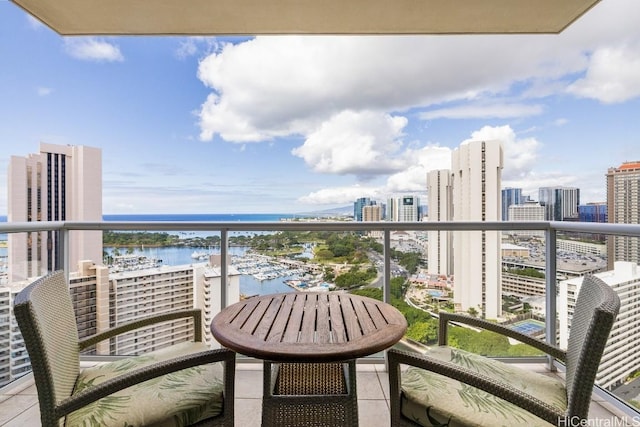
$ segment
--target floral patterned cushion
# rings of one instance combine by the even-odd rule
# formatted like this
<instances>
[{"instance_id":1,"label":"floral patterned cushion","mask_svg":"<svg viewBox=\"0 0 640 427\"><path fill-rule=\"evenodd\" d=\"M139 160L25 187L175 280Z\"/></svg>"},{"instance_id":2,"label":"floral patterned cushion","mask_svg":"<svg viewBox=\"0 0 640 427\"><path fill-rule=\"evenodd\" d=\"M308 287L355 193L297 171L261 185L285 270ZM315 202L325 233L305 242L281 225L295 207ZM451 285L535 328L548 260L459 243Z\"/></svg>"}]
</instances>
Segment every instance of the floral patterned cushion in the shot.
<instances>
[{"instance_id":1,"label":"floral patterned cushion","mask_svg":"<svg viewBox=\"0 0 640 427\"><path fill-rule=\"evenodd\" d=\"M160 426L182 426L191 424L199 420L221 414L223 407L223 368L220 362L186 369L131 386L71 413L66 418L66 426ZM86 388L118 376L127 371L183 355L209 349L203 343L185 342L161 350L84 369L80 374L74 394Z\"/></svg>"},{"instance_id":2,"label":"floral patterned cushion","mask_svg":"<svg viewBox=\"0 0 640 427\"><path fill-rule=\"evenodd\" d=\"M450 427L486 425L512 427L518 425L537 426L550 426L550 424L523 409L483 391L460 382L417 367L409 367L402 375L402 414L422 426L446 426ZM564 411L567 405L566 391L563 382L559 379L519 368L519 367L450 347L431 347L425 354L437 359L454 363L509 384L534 396L547 403Z\"/></svg>"}]
</instances>

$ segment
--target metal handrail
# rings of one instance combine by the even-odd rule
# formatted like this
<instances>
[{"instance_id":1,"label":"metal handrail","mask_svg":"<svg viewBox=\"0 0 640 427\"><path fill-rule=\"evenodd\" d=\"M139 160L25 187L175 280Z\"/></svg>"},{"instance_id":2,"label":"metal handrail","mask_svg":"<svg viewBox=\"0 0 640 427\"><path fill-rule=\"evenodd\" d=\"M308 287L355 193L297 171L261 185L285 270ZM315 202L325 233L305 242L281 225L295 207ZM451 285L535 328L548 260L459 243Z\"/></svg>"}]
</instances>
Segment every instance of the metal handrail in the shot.
<instances>
[{"instance_id":1,"label":"metal handrail","mask_svg":"<svg viewBox=\"0 0 640 427\"><path fill-rule=\"evenodd\" d=\"M405 230L426 231L438 230L445 231L473 231L490 230L505 231L516 230L563 231L631 236L640 237L640 224L621 224L553 221L467 221L381 222L325 221L224 222L213 221L41 221L37 222L8 222L0 223L0 233L28 232L52 230L124 230L183 231L222 231L253 231L257 230L270 231L344 231L375 230L401 231Z\"/></svg>"},{"instance_id":2,"label":"metal handrail","mask_svg":"<svg viewBox=\"0 0 640 427\"><path fill-rule=\"evenodd\" d=\"M640 224L621 224L545 221L453 221L423 222L373 222L327 221L232 222L200 221L56 221L52 222L12 222L0 223L0 233L51 231L59 230L65 269L68 273L68 235L70 230L167 231L219 231L221 235L221 280L226 284L228 268L228 233L234 231L355 231L374 230L383 232L384 264L384 300L389 302L391 232L396 231L511 231L518 230L543 231L545 236L546 306L546 338L548 342L556 336L556 300L557 276L556 244L558 232L572 232L624 236L640 237ZM616 399L607 399L623 411L637 415L637 412L630 412L629 406L618 404ZM221 286L221 307L225 306L227 302L226 286ZM555 368L549 359L549 369ZM608 394L598 388L602 394Z\"/></svg>"}]
</instances>

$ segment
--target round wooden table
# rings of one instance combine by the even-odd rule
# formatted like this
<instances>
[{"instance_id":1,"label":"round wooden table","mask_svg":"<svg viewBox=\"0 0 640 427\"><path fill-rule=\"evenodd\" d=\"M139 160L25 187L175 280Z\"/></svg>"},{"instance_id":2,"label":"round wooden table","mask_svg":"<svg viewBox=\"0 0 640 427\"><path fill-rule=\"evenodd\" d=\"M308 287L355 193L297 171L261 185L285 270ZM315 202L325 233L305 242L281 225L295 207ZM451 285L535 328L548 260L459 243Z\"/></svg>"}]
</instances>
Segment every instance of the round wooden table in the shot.
<instances>
[{"instance_id":1,"label":"round wooden table","mask_svg":"<svg viewBox=\"0 0 640 427\"><path fill-rule=\"evenodd\" d=\"M338 292L296 292L267 295L246 299L224 309L214 317L211 326L212 334L220 344L239 353L265 360L281 362L330 362L351 360L385 350L400 340L407 329L406 319L397 309L386 303L369 298Z\"/></svg>"},{"instance_id":2,"label":"round wooden table","mask_svg":"<svg viewBox=\"0 0 640 427\"><path fill-rule=\"evenodd\" d=\"M250 298L227 307L215 316L211 325L212 334L223 346L245 355L263 359L263 378L262 427L336 425L358 427L358 415L356 372L356 359L387 349L402 338L407 328L407 322L403 315L391 305L369 298L338 292L295 292Z\"/></svg>"}]
</instances>

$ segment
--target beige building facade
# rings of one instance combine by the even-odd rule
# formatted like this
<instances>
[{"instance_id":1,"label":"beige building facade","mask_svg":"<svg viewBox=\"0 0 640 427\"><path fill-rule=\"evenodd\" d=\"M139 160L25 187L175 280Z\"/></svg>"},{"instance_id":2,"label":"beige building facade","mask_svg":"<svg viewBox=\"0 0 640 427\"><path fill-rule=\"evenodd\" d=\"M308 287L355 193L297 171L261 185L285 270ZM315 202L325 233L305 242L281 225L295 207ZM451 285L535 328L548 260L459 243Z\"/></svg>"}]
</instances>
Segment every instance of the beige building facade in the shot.
<instances>
[{"instance_id":1,"label":"beige building facade","mask_svg":"<svg viewBox=\"0 0 640 427\"><path fill-rule=\"evenodd\" d=\"M428 210L427 221L434 222L451 221L453 214L453 195L451 170L447 169L428 171L427 176ZM443 275L449 276L453 274L453 257L452 246L453 232L446 230L431 230L427 232L428 240L428 274Z\"/></svg>"},{"instance_id":2,"label":"beige building facade","mask_svg":"<svg viewBox=\"0 0 640 427\"><path fill-rule=\"evenodd\" d=\"M39 153L31 154L25 157L11 156L8 169L8 222L67 221L102 221L102 155L100 149L86 146L57 145L41 143ZM62 238L56 231L45 232L11 233L8 237L8 282L25 280L44 274L49 271L65 268L60 242ZM69 235L69 266L74 267L82 260L102 261L102 231L70 231Z\"/></svg>"},{"instance_id":3,"label":"beige building facade","mask_svg":"<svg viewBox=\"0 0 640 427\"><path fill-rule=\"evenodd\" d=\"M453 217L454 221L501 221L501 174L503 166L503 147L501 141L465 141L452 153ZM454 232L453 240L454 258L454 302L466 311L472 308L485 318L494 319L501 316L501 236L499 231L462 231Z\"/></svg>"}]
</instances>

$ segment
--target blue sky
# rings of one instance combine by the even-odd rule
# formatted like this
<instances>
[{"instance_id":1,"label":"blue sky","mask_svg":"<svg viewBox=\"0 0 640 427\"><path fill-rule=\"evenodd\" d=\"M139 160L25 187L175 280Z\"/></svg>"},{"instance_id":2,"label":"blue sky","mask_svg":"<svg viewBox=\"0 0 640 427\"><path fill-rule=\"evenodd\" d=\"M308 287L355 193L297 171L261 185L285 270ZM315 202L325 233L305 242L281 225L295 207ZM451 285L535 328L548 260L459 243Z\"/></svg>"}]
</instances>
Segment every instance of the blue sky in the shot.
<instances>
[{"instance_id":1,"label":"blue sky","mask_svg":"<svg viewBox=\"0 0 640 427\"><path fill-rule=\"evenodd\" d=\"M451 151L466 140L501 139L505 148L503 187L520 187L536 200L538 187L560 185L580 187L582 203L604 201L606 169L640 157L640 4L638 0L603 0L560 35L330 37L306 36L224 38L182 37L61 37L6 0L0 2L0 215L6 214L7 166L10 156L37 152L40 142L101 147L103 158L103 213L290 213L314 211L351 204L358 197L385 198L405 194L425 195L427 170L450 167Z\"/></svg>"}]
</instances>

